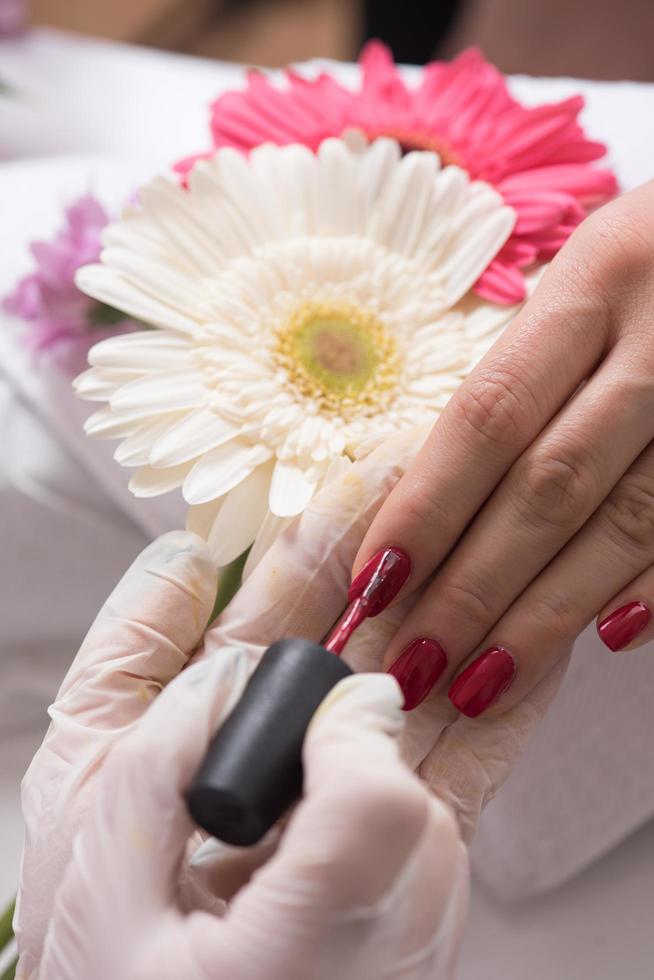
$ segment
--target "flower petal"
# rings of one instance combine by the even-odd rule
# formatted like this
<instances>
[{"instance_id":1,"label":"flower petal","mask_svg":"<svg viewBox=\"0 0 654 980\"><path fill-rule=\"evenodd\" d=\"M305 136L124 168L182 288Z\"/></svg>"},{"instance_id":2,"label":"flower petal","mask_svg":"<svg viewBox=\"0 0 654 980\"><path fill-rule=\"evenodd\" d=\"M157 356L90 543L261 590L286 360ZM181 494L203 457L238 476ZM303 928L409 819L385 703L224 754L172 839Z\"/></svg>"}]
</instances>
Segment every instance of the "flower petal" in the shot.
<instances>
[{"instance_id":1,"label":"flower petal","mask_svg":"<svg viewBox=\"0 0 654 980\"><path fill-rule=\"evenodd\" d=\"M169 416L154 416L154 418L139 425L127 439L123 440L114 452L114 459L123 466L144 466L148 464L151 447L157 440L170 426Z\"/></svg>"},{"instance_id":2,"label":"flower petal","mask_svg":"<svg viewBox=\"0 0 654 980\"><path fill-rule=\"evenodd\" d=\"M317 481L308 479L304 469L294 464L278 460L275 466L270 489L270 496L269 503L271 512L280 517L292 517L303 511L316 490Z\"/></svg>"},{"instance_id":3,"label":"flower petal","mask_svg":"<svg viewBox=\"0 0 654 980\"><path fill-rule=\"evenodd\" d=\"M155 469L147 465L141 467L133 475L129 483L129 488L136 497L151 497L166 493L181 486L189 470L189 463L167 469Z\"/></svg>"},{"instance_id":4,"label":"flower petal","mask_svg":"<svg viewBox=\"0 0 654 980\"><path fill-rule=\"evenodd\" d=\"M208 394L196 372L164 372L148 375L124 385L115 392L110 401L111 407L116 414L129 413L135 416L139 413L145 415L199 407L208 401Z\"/></svg>"},{"instance_id":5,"label":"flower petal","mask_svg":"<svg viewBox=\"0 0 654 980\"><path fill-rule=\"evenodd\" d=\"M139 202L145 213L157 227L171 254L171 266L179 255L182 264L187 264L201 274L209 276L215 273L225 259L225 251L219 237L219 231L207 221L199 202L175 182L158 176L139 190Z\"/></svg>"},{"instance_id":6,"label":"flower petal","mask_svg":"<svg viewBox=\"0 0 654 980\"><path fill-rule=\"evenodd\" d=\"M172 310L201 322L207 319L209 313L207 301L202 302L202 294L197 291L197 277L186 274L172 263L168 257L160 257L140 251L119 247L111 247L103 250L101 257L103 265L116 271L125 281L141 291L144 295L164 304Z\"/></svg>"},{"instance_id":7,"label":"flower petal","mask_svg":"<svg viewBox=\"0 0 654 980\"><path fill-rule=\"evenodd\" d=\"M88 359L91 366L105 368L129 368L151 371L179 368L189 350L189 342L178 334L161 330L154 331L150 330L122 334L118 336L108 338L94 345L89 352Z\"/></svg>"},{"instance_id":8,"label":"flower petal","mask_svg":"<svg viewBox=\"0 0 654 980\"><path fill-rule=\"evenodd\" d=\"M392 177L385 182L384 189L373 211L371 232L390 249L411 256L422 243L423 229L433 230L433 201L436 188L436 177L439 165L437 156L426 153L410 153L401 160Z\"/></svg>"},{"instance_id":9,"label":"flower petal","mask_svg":"<svg viewBox=\"0 0 654 980\"><path fill-rule=\"evenodd\" d=\"M190 504L200 504L222 496L227 493L245 479L258 467L271 457L271 451L264 447L231 441L203 455L193 466L184 482L183 493L185 500Z\"/></svg>"},{"instance_id":10,"label":"flower petal","mask_svg":"<svg viewBox=\"0 0 654 980\"><path fill-rule=\"evenodd\" d=\"M496 259L488 267L475 284L475 292L479 297L493 303L508 304L509 307L520 302L525 298L526 292L524 276L519 267L510 263L504 263Z\"/></svg>"},{"instance_id":11,"label":"flower petal","mask_svg":"<svg viewBox=\"0 0 654 980\"><path fill-rule=\"evenodd\" d=\"M215 563L219 567L227 564L237 557L251 545L268 512L267 499L272 471L272 463L267 463L257 468L223 498L222 504L208 538L209 549Z\"/></svg>"},{"instance_id":12,"label":"flower petal","mask_svg":"<svg viewBox=\"0 0 654 980\"><path fill-rule=\"evenodd\" d=\"M189 413L175 425L167 429L151 448L149 463L154 467L164 467L186 462L227 442L236 437L239 431L237 426L204 407Z\"/></svg>"},{"instance_id":13,"label":"flower petal","mask_svg":"<svg viewBox=\"0 0 654 980\"><path fill-rule=\"evenodd\" d=\"M186 530L196 534L207 540L222 504L225 498L221 498L216 500L212 500L204 504L189 507L187 511L186 522Z\"/></svg>"},{"instance_id":14,"label":"flower petal","mask_svg":"<svg viewBox=\"0 0 654 980\"><path fill-rule=\"evenodd\" d=\"M139 376L139 370L135 372L126 367L101 369L91 368L73 380L73 388L78 396L89 401L108 401L118 388Z\"/></svg>"},{"instance_id":15,"label":"flower petal","mask_svg":"<svg viewBox=\"0 0 654 980\"><path fill-rule=\"evenodd\" d=\"M84 431L89 436L105 438L120 438L132 435L144 421L143 413L123 413L117 416L108 405L89 416L84 423ZM173 425L182 417L178 411L168 413L162 413L156 417L166 421L169 426ZM145 421L149 421L146 415Z\"/></svg>"},{"instance_id":16,"label":"flower petal","mask_svg":"<svg viewBox=\"0 0 654 980\"><path fill-rule=\"evenodd\" d=\"M510 236L516 217L515 212L510 207L503 207L493 211L473 228L469 227L461 230L457 245L450 254L443 266L442 273L445 277L447 298L450 305L454 305L474 284Z\"/></svg>"},{"instance_id":17,"label":"flower petal","mask_svg":"<svg viewBox=\"0 0 654 980\"><path fill-rule=\"evenodd\" d=\"M305 234L311 230L311 195L316 193L313 188L317 166L315 157L307 147L297 144L277 148L269 145L258 147L252 154L253 173L261 183L262 188L275 203L276 211L283 237L297 236Z\"/></svg>"},{"instance_id":18,"label":"flower petal","mask_svg":"<svg viewBox=\"0 0 654 980\"><path fill-rule=\"evenodd\" d=\"M197 329L197 324L193 319L182 314L163 303L145 294L136 286L128 282L116 271L101 265L88 265L79 269L75 277L75 283L82 292L104 303L123 311L133 318L159 327L175 329L188 334Z\"/></svg>"}]
</instances>

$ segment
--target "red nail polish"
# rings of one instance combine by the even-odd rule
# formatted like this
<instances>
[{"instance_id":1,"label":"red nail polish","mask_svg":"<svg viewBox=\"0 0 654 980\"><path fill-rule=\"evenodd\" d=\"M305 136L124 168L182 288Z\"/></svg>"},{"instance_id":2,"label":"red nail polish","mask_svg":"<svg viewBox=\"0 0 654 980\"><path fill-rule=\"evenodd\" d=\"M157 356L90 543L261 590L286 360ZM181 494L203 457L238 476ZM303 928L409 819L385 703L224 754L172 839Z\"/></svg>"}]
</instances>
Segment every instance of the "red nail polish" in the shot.
<instances>
[{"instance_id":1,"label":"red nail polish","mask_svg":"<svg viewBox=\"0 0 654 980\"><path fill-rule=\"evenodd\" d=\"M516 672L516 664L511 654L502 647L493 647L484 652L455 679L449 689L448 696L452 703L460 712L469 717L475 717L480 714L508 688Z\"/></svg>"},{"instance_id":2,"label":"red nail polish","mask_svg":"<svg viewBox=\"0 0 654 980\"><path fill-rule=\"evenodd\" d=\"M405 648L388 670L388 673L394 676L402 689L405 701L404 710L409 711L418 706L427 696L447 665L447 657L440 644L434 640L426 638L416 638Z\"/></svg>"},{"instance_id":3,"label":"red nail polish","mask_svg":"<svg viewBox=\"0 0 654 980\"><path fill-rule=\"evenodd\" d=\"M598 626L598 632L601 639L610 650L616 652L626 647L644 630L651 620L652 615L649 609L643 602L634 601L617 609L603 620Z\"/></svg>"},{"instance_id":4,"label":"red nail polish","mask_svg":"<svg viewBox=\"0 0 654 980\"><path fill-rule=\"evenodd\" d=\"M383 611L397 595L406 581L411 571L411 560L405 552L398 548L391 547L381 550L369 559L352 582L348 592L348 603L361 598L366 605L368 617L374 617Z\"/></svg>"}]
</instances>

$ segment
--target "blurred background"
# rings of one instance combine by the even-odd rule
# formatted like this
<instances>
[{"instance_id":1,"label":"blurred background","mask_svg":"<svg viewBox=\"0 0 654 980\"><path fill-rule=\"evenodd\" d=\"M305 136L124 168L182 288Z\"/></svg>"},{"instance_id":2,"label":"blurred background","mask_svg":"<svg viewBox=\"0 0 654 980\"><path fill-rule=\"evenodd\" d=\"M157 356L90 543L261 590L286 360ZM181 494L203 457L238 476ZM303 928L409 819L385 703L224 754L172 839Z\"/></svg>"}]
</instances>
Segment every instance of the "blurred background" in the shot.
<instances>
[{"instance_id":1,"label":"blurred background","mask_svg":"<svg viewBox=\"0 0 654 980\"><path fill-rule=\"evenodd\" d=\"M376 36L389 43L398 61L421 64L435 55L449 56L472 43L479 44L489 58L505 72L593 78L651 80L654 76L654 47L649 43L654 31L654 4L649 0L532 0L367 0L113 0L108 4L97 0L32 0L30 22L127 42L244 63L276 66L317 56L353 60L365 39Z\"/></svg>"}]
</instances>

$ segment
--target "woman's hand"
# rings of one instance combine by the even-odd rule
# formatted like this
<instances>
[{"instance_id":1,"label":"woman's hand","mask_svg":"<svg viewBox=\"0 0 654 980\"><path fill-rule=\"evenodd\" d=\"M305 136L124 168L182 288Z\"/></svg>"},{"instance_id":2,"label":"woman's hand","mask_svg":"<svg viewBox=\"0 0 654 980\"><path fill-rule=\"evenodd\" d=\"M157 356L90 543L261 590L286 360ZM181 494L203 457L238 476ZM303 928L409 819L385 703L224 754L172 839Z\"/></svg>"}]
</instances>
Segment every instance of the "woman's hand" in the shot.
<instances>
[{"instance_id":1,"label":"woman's hand","mask_svg":"<svg viewBox=\"0 0 654 980\"><path fill-rule=\"evenodd\" d=\"M354 575L378 550L391 545L404 549L413 561L412 574L401 594L406 596L429 581L417 604L390 641L384 660L403 686L412 705L449 685L450 700L463 715L498 714L514 710L567 652L577 635L599 613L599 635L611 650L630 648L654 636L651 611L654 607L654 421L654 184L648 184L602 208L582 224L548 269L531 300L450 401L416 458L374 519L354 562Z\"/></svg>"},{"instance_id":2,"label":"woman's hand","mask_svg":"<svg viewBox=\"0 0 654 980\"><path fill-rule=\"evenodd\" d=\"M353 980L383 975L422 978L449 977L467 906L467 858L452 812L430 794L399 758L393 737L402 728L401 692L392 678L380 675L351 677L334 689L316 714L305 741L305 795L285 829L248 851L207 843L187 862L193 828L182 795L203 757L212 734L241 695L249 673L245 650L226 646L213 633L212 654L182 671L202 634L216 587L205 543L191 534L170 534L151 545L124 578L94 624L51 711L52 726L23 784L27 839L17 920L20 980L146 980L164 977L293 980L338 976ZM279 598L279 618L291 615L296 596L284 592ZM247 585L254 626L261 627L254 589Z\"/></svg>"}]
</instances>

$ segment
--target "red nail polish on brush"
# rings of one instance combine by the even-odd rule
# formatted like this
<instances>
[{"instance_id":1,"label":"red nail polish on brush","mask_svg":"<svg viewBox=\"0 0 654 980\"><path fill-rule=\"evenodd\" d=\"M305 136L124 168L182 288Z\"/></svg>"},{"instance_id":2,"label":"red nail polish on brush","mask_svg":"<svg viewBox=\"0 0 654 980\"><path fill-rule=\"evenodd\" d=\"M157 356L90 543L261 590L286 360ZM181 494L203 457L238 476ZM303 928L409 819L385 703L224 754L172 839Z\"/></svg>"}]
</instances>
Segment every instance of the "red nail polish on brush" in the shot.
<instances>
[{"instance_id":1,"label":"red nail polish on brush","mask_svg":"<svg viewBox=\"0 0 654 980\"><path fill-rule=\"evenodd\" d=\"M404 697L404 711L411 711L426 698L447 665L447 657L439 643L432 639L419 637L410 642L387 671L395 677L401 687Z\"/></svg>"},{"instance_id":2,"label":"red nail polish on brush","mask_svg":"<svg viewBox=\"0 0 654 980\"><path fill-rule=\"evenodd\" d=\"M515 662L511 654L502 647L493 647L484 652L459 675L450 686L448 697L455 707L463 714L469 717L476 717L489 707L510 685L516 672Z\"/></svg>"},{"instance_id":3,"label":"red nail polish on brush","mask_svg":"<svg viewBox=\"0 0 654 980\"><path fill-rule=\"evenodd\" d=\"M652 618L652 614L646 605L640 601L634 601L616 609L598 625L598 632L601 639L611 651L617 652L629 645L647 626Z\"/></svg>"},{"instance_id":4,"label":"red nail polish on brush","mask_svg":"<svg viewBox=\"0 0 654 980\"><path fill-rule=\"evenodd\" d=\"M399 548L387 548L379 551L368 560L351 584L348 593L348 606L340 619L323 642L323 646L332 653L339 655L355 629L366 619L377 615L385 609L398 594L410 574L411 568L411 561L408 555Z\"/></svg>"}]
</instances>

